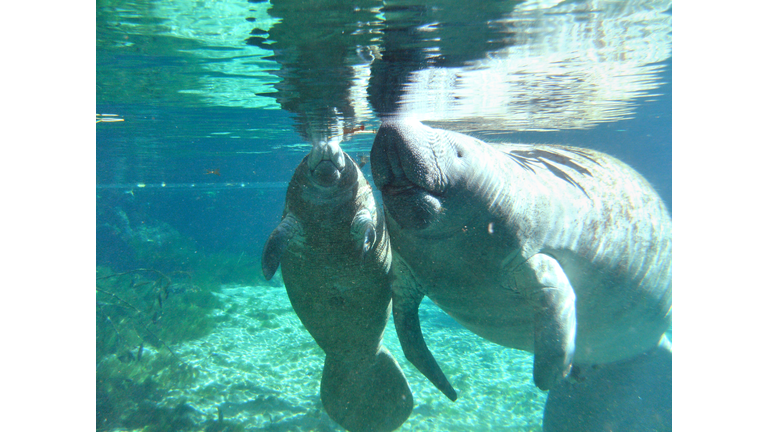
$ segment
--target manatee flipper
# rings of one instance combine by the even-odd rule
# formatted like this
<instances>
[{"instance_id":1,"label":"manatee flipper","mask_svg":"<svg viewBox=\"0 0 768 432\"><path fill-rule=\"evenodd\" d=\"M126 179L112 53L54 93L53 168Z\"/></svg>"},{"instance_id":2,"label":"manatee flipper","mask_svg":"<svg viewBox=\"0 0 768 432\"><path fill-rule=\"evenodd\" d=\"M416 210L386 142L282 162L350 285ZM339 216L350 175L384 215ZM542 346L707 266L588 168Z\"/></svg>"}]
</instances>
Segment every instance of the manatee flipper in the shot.
<instances>
[{"instance_id":1,"label":"manatee flipper","mask_svg":"<svg viewBox=\"0 0 768 432\"><path fill-rule=\"evenodd\" d=\"M382 346L378 353L368 361L364 360L345 361L331 355L326 355L321 384L321 400L326 411L333 420L350 432L389 432L396 429L408 419L413 407L413 396L402 370L387 349Z\"/></svg>"},{"instance_id":2,"label":"manatee flipper","mask_svg":"<svg viewBox=\"0 0 768 432\"><path fill-rule=\"evenodd\" d=\"M352 238L356 240L359 244L358 248L360 252L361 260L364 259L368 252L374 244L376 240L376 226L373 220L373 217L368 209L360 209L355 215L353 219L350 231Z\"/></svg>"},{"instance_id":3,"label":"manatee flipper","mask_svg":"<svg viewBox=\"0 0 768 432\"><path fill-rule=\"evenodd\" d=\"M533 291L529 291L534 311L534 381L537 387L545 391L550 389L570 372L575 346L576 323L575 294L567 277L558 262L547 254L536 254L526 262L525 268L532 271L525 272L524 280Z\"/></svg>"},{"instance_id":4,"label":"manatee flipper","mask_svg":"<svg viewBox=\"0 0 768 432\"><path fill-rule=\"evenodd\" d=\"M262 272L266 279L270 280L274 275L280 265L280 261L290 241L295 235L301 231L300 223L292 214L287 213L280 223L272 232L265 245L262 256Z\"/></svg>"},{"instance_id":5,"label":"manatee flipper","mask_svg":"<svg viewBox=\"0 0 768 432\"><path fill-rule=\"evenodd\" d=\"M632 432L651 431L672 431L672 349L666 338L662 338L661 343L655 348L630 360L584 368L580 382L562 380L549 391L543 417L543 432L589 432L599 430L608 430Z\"/></svg>"},{"instance_id":6,"label":"manatee flipper","mask_svg":"<svg viewBox=\"0 0 768 432\"><path fill-rule=\"evenodd\" d=\"M457 401L457 394L447 379L431 353L424 340L419 318L418 311L423 295L412 289L400 289L394 288L392 300L394 322L400 343L406 358L448 398L452 401Z\"/></svg>"}]
</instances>

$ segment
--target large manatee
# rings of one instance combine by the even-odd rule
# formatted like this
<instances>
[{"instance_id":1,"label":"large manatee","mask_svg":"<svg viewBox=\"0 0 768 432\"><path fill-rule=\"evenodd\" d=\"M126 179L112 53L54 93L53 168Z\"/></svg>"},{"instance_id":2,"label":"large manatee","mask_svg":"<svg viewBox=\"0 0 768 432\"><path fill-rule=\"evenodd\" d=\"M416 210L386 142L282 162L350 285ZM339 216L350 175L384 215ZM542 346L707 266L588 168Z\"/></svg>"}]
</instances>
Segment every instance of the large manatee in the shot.
<instances>
[{"instance_id":1,"label":"large manatee","mask_svg":"<svg viewBox=\"0 0 768 432\"><path fill-rule=\"evenodd\" d=\"M480 336L501 345L534 353L533 381L541 390L551 389L544 417L544 430L641 430L647 425L636 417L658 417L657 429L671 428L671 347L663 336L671 323L671 218L660 197L640 174L614 158L593 150L550 145L491 145L462 134L431 128L415 121L401 119L385 122L379 130L370 153L374 182L382 193L393 252L393 310L396 329L406 357L452 401L458 397L427 347L420 328L418 306L425 295L463 326ZM636 383L652 376L657 387L647 391ZM630 400L656 394L664 395L634 406Z\"/></svg>"},{"instance_id":2,"label":"large manatee","mask_svg":"<svg viewBox=\"0 0 768 432\"><path fill-rule=\"evenodd\" d=\"M326 354L321 384L321 400L330 417L349 431L386 432L396 429L409 417L413 406L411 390L398 363L380 342L391 310L390 268L391 260L389 240L383 217L378 214L371 188L356 164L339 146L337 141L317 143L296 169L288 188L283 218L266 243L262 260L262 271L269 280L281 264L283 279L291 304L303 324Z\"/></svg>"}]
</instances>

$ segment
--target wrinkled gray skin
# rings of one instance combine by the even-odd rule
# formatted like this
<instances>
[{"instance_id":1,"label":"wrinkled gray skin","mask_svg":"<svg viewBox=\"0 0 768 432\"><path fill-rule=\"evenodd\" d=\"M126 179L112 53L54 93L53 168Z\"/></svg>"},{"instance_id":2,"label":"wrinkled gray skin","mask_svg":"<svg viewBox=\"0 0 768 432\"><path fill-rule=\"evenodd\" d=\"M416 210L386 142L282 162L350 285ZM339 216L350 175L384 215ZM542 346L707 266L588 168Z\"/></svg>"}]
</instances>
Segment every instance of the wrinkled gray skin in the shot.
<instances>
[{"instance_id":1,"label":"wrinkled gray skin","mask_svg":"<svg viewBox=\"0 0 768 432\"><path fill-rule=\"evenodd\" d=\"M582 380L592 365L614 364L658 349L671 322L671 219L661 199L638 173L614 158L591 150L549 145L490 145L465 135L431 128L411 120L386 121L378 131L370 156L374 182L382 192L393 253L393 309L396 328L406 357L450 399L458 397L426 346L419 324L418 306L425 295L462 325L491 342L534 353L534 383L541 389L562 388L573 367L572 381Z\"/></svg>"},{"instance_id":2,"label":"wrinkled gray skin","mask_svg":"<svg viewBox=\"0 0 768 432\"><path fill-rule=\"evenodd\" d=\"M283 218L266 243L263 254L262 271L269 280L281 264L282 275L292 306L303 324L326 354L321 385L321 399L324 407L332 419L349 431L389 432L397 428L409 417L413 404L410 388L398 364L381 342L391 308L390 270L391 260L388 235L383 218L379 216L370 186L353 160L334 141L316 144L297 168L289 184Z\"/></svg>"}]
</instances>

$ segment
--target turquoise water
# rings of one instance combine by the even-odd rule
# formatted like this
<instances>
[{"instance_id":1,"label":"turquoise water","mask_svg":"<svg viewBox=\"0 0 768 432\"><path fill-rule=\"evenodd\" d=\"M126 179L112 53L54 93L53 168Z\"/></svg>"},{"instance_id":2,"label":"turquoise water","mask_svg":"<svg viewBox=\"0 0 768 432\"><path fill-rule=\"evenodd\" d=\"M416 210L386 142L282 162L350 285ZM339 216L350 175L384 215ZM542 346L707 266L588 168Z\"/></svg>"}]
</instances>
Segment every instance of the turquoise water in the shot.
<instances>
[{"instance_id":1,"label":"turquoise water","mask_svg":"<svg viewBox=\"0 0 768 432\"><path fill-rule=\"evenodd\" d=\"M265 240L281 218L287 183L312 142L364 125L364 130L344 136L342 148L358 161L367 155L382 117L397 112L414 116L431 125L470 134L489 141L567 144L592 148L617 156L647 177L671 210L671 3L667 1L488 2L481 8L471 1L303 2L281 1L146 1L97 1L97 125L97 368L97 430L341 430L323 411L318 394L323 355L291 309L280 279L266 282L261 275L260 257ZM403 368L414 393L414 412L400 430L539 430L546 394L532 384L530 354L496 346L466 331L428 301L421 307L422 323L430 347L460 395L452 404L403 358L391 321L384 340Z\"/></svg>"}]
</instances>

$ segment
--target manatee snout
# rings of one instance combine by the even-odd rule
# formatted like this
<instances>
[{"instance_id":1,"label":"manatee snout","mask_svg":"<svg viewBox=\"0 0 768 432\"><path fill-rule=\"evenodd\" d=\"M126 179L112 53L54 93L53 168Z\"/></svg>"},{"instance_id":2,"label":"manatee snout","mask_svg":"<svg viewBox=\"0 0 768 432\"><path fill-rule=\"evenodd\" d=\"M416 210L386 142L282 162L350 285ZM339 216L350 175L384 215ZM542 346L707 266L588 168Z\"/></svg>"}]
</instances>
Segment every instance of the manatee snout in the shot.
<instances>
[{"instance_id":1,"label":"manatee snout","mask_svg":"<svg viewBox=\"0 0 768 432\"><path fill-rule=\"evenodd\" d=\"M310 172L313 180L318 184L322 186L330 186L337 182L341 177L341 172L334 164L329 161L322 161Z\"/></svg>"},{"instance_id":2,"label":"manatee snout","mask_svg":"<svg viewBox=\"0 0 768 432\"><path fill-rule=\"evenodd\" d=\"M440 194L444 189L445 180L442 172L445 162L442 157L444 144L435 130L415 121L407 120L399 120L385 123L381 126L375 138L371 152L371 166L374 182L378 188L384 192L390 188L394 194L413 185L433 194Z\"/></svg>"},{"instance_id":3,"label":"manatee snout","mask_svg":"<svg viewBox=\"0 0 768 432\"><path fill-rule=\"evenodd\" d=\"M402 170L402 165L399 159L399 155L397 148L403 140L402 136L394 125L384 123L379 129L376 136L371 150L370 161L372 174L374 182L377 188L383 191L402 185L410 185L410 181Z\"/></svg>"},{"instance_id":4,"label":"manatee snout","mask_svg":"<svg viewBox=\"0 0 768 432\"><path fill-rule=\"evenodd\" d=\"M345 167L345 160L344 155L337 140L315 142L307 158L307 163L312 180L321 186L329 187L337 182L341 178L341 174Z\"/></svg>"},{"instance_id":5,"label":"manatee snout","mask_svg":"<svg viewBox=\"0 0 768 432\"><path fill-rule=\"evenodd\" d=\"M442 187L440 168L435 159L432 146L436 143L431 134L431 129L416 122L406 121L398 121L383 124L378 131L372 147L370 161L374 183L381 192L386 207L390 214L402 228L422 229L429 225L441 213L442 205L439 198Z\"/></svg>"}]
</instances>

